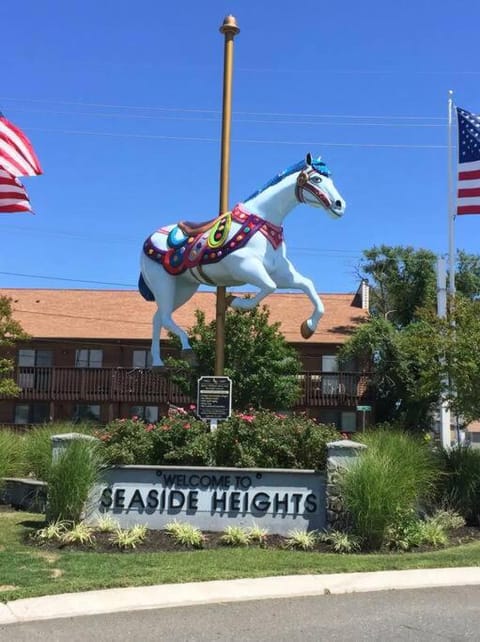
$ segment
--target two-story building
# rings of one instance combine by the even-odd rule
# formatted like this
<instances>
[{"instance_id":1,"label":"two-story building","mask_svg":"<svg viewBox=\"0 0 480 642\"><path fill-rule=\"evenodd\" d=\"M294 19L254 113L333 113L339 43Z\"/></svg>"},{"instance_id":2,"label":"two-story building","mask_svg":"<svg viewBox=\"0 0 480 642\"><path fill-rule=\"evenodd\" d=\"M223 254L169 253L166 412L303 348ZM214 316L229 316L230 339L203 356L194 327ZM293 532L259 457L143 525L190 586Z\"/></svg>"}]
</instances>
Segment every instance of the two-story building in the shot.
<instances>
[{"instance_id":1,"label":"two-story building","mask_svg":"<svg viewBox=\"0 0 480 642\"><path fill-rule=\"evenodd\" d=\"M144 301L137 291L114 290L48 289L26 289L0 289L0 296L11 298L14 316L31 339L17 345L11 355L15 362L15 379L22 391L17 398L0 397L0 424L29 425L48 421L91 418L104 423L114 418L136 415L154 421L167 412L169 404L184 405L193 402L171 382L167 372L149 369L149 350L154 304ZM297 349L304 370L300 376L301 392L296 408L325 423L333 423L346 432L360 427L366 416L357 407L373 404L368 375L354 365L340 372L336 356L339 347L368 316L368 286L363 282L356 294L321 294L326 311L315 333L308 341L301 337L300 324L311 315L311 303L304 294L274 293L264 301L270 311L270 322L279 322L284 337ZM173 316L184 329L193 326L195 309L203 310L208 321L215 317L215 292L199 292ZM162 354L173 354L167 338L162 335Z\"/></svg>"}]
</instances>

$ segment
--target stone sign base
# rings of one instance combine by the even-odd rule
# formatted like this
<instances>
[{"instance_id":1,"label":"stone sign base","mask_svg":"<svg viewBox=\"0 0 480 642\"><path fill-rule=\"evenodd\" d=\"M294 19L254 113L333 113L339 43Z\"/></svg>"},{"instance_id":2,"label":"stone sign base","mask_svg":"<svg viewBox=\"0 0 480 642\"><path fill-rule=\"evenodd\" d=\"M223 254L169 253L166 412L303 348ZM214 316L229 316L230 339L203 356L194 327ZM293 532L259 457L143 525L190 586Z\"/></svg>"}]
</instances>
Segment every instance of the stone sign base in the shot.
<instances>
[{"instance_id":1,"label":"stone sign base","mask_svg":"<svg viewBox=\"0 0 480 642\"><path fill-rule=\"evenodd\" d=\"M325 528L326 505L325 500L325 475L311 470L245 469L234 468L118 466L104 471L103 482L96 487L87 510L87 522L94 524L104 515L111 515L123 529L138 524L145 524L151 529L163 529L169 523L175 521L188 522L202 530L222 532L229 525L250 527L256 524L265 528L271 533L284 535L293 528L313 530Z\"/></svg>"}]
</instances>

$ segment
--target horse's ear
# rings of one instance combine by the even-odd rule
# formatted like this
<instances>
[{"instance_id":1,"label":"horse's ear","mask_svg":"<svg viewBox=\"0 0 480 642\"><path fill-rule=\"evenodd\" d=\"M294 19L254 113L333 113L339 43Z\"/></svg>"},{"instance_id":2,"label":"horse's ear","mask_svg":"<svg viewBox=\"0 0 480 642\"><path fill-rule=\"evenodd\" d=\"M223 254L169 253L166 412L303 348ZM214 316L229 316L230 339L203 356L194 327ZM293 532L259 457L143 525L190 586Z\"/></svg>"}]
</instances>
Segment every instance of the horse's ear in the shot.
<instances>
[{"instance_id":1,"label":"horse's ear","mask_svg":"<svg viewBox=\"0 0 480 642\"><path fill-rule=\"evenodd\" d=\"M305 161L308 166L310 166L312 165L312 156L310 152L309 152L306 154Z\"/></svg>"}]
</instances>

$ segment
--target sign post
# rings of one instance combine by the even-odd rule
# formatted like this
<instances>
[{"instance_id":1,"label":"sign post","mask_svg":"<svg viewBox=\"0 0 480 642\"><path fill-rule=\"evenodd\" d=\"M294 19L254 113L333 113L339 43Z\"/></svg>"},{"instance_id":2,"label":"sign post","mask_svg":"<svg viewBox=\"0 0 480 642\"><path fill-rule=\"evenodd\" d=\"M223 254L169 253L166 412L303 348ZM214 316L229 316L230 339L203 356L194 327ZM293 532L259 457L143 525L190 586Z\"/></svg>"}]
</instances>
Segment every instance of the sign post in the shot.
<instances>
[{"instance_id":1,"label":"sign post","mask_svg":"<svg viewBox=\"0 0 480 642\"><path fill-rule=\"evenodd\" d=\"M210 427L212 431L216 429L218 425L218 421L227 419L231 416L232 404L232 382L230 378L225 376L203 376L198 379L197 386L197 414L200 419L210 421Z\"/></svg>"},{"instance_id":2,"label":"sign post","mask_svg":"<svg viewBox=\"0 0 480 642\"><path fill-rule=\"evenodd\" d=\"M366 414L367 412L371 412L372 408L370 405L360 405L356 407L356 410L362 412L362 432L365 432L366 420Z\"/></svg>"}]
</instances>

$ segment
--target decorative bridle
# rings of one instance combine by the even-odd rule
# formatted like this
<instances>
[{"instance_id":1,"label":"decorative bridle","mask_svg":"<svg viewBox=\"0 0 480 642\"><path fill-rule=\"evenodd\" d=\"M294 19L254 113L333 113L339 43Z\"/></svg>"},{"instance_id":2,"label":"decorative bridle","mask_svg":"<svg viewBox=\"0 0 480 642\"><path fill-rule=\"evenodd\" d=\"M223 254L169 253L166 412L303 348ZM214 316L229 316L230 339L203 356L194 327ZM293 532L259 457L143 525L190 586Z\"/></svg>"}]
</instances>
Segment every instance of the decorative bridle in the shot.
<instances>
[{"instance_id":1,"label":"decorative bridle","mask_svg":"<svg viewBox=\"0 0 480 642\"><path fill-rule=\"evenodd\" d=\"M313 167L307 167L301 171L296 180L295 193L296 198L301 203L306 203L304 192L307 191L311 193L317 200L321 201L328 210L333 205L325 193L310 182L310 177L313 175L319 175L328 176L317 169Z\"/></svg>"}]
</instances>

